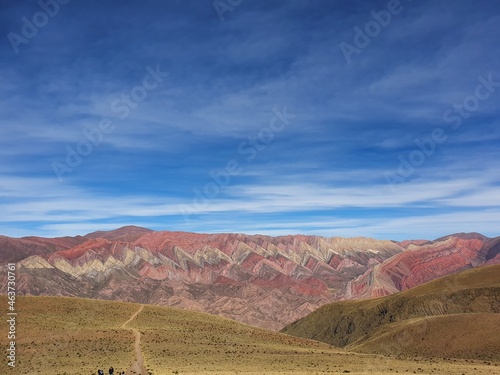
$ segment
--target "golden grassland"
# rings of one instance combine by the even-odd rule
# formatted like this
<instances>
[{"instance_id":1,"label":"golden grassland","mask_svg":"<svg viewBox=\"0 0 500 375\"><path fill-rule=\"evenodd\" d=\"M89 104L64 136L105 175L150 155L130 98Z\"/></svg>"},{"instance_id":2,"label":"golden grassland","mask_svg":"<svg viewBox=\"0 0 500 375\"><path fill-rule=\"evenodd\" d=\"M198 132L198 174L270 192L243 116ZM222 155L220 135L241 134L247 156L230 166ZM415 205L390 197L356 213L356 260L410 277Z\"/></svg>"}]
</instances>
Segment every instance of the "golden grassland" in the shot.
<instances>
[{"instance_id":1,"label":"golden grassland","mask_svg":"<svg viewBox=\"0 0 500 375\"><path fill-rule=\"evenodd\" d=\"M134 355L133 350L133 337L132 332L117 328L117 323L124 321L132 314L137 306L115 302L96 303L92 300L72 298L46 297L17 297L16 308L18 313L16 325L17 333L16 341L17 347L17 368L9 373L30 374L90 374L96 373L96 368L106 368L112 365L118 369L127 369ZM7 343L6 325L2 325L0 341L4 348ZM1 306L7 306L5 295L0 297ZM4 375L5 368L9 369L6 365L0 372Z\"/></svg>"},{"instance_id":2,"label":"golden grassland","mask_svg":"<svg viewBox=\"0 0 500 375\"><path fill-rule=\"evenodd\" d=\"M141 346L148 372L154 375L181 374L211 374L215 375L258 374L385 374L407 373L452 375L459 374L500 374L500 363L480 361L445 359L397 359L389 356L350 353L325 344L248 326L228 319L190 311L146 305L136 318L126 326L141 331ZM0 370L0 374L38 374L42 375L69 374L95 374L97 369L112 366L117 370L127 370L135 358L133 333L128 329L120 328L140 307L136 304L73 298L51 297L18 297L17 304L18 314L17 367L11 371L3 360ZM7 345L7 325L2 323L0 341L3 348ZM0 306L7 306L6 296L0 296Z\"/></svg>"},{"instance_id":3,"label":"golden grassland","mask_svg":"<svg viewBox=\"0 0 500 375\"><path fill-rule=\"evenodd\" d=\"M398 350L406 356L411 356L469 358L482 358L488 360L500 360L500 314L471 314L461 314L443 315L412 319L392 324L373 334L369 339L362 341L358 346L355 342L347 348L357 352L391 354ZM403 339L411 340L404 345L400 345Z\"/></svg>"}]
</instances>

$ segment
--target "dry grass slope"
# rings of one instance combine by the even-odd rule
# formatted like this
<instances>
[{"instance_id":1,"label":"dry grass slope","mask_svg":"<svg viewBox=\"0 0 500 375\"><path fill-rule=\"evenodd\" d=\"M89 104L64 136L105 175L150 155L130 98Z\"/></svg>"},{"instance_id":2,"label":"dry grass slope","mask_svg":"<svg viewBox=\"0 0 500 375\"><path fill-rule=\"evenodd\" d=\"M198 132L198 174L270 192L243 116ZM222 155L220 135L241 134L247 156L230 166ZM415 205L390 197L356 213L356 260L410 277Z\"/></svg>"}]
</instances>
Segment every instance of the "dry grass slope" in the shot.
<instances>
[{"instance_id":1,"label":"dry grass slope","mask_svg":"<svg viewBox=\"0 0 500 375\"><path fill-rule=\"evenodd\" d=\"M153 375L190 374L234 375L239 374L300 374L393 374L407 372L411 373L452 375L459 374L500 374L500 366L496 363L473 363L465 361L436 359L402 360L377 355L349 353L322 343L294 337L241 324L231 320L205 314L169 308L147 306L126 326L130 328L135 328L141 332L141 346L148 372ZM135 358L134 349L134 338L131 331L119 327L139 310L139 305L96 300L54 297L18 297L19 316L18 363L16 370L7 372L5 362L1 365L0 373L53 375L58 374L95 374L97 369L112 365L118 370L127 369ZM1 325L0 345L6 345L5 325ZM5 296L0 296L0 304L7 307Z\"/></svg>"},{"instance_id":2,"label":"dry grass slope","mask_svg":"<svg viewBox=\"0 0 500 375\"><path fill-rule=\"evenodd\" d=\"M286 327L281 331L295 336L309 338L339 346L367 352L401 355L416 355L455 356L469 358L492 359L500 360L500 335L493 336L487 340L478 340L480 332L485 333L498 319L500 311L500 265L472 269L456 275L451 275L398 294L366 301L345 301L324 306L304 318ZM467 350L469 345L467 340L471 340L472 350ZM455 314L475 314L460 317ZM453 341L455 337L461 337L462 341ZM496 353L492 352L492 348L497 348ZM454 350L452 345L458 345ZM390 338L396 340L391 343ZM420 345L415 344L420 340Z\"/></svg>"},{"instance_id":3,"label":"dry grass slope","mask_svg":"<svg viewBox=\"0 0 500 375\"><path fill-rule=\"evenodd\" d=\"M17 351L18 367L11 373L22 374L51 374L86 375L95 373L97 368L106 368L113 365L116 369L127 369L133 357L133 334L129 331L119 329L117 322L124 321L137 309L136 305L113 302L96 303L92 300L56 297L18 297L16 305L18 311L17 322ZM7 342L6 326L2 325L0 342L4 348ZM0 306L7 306L5 295L0 297ZM6 373L3 368L0 373Z\"/></svg>"},{"instance_id":4,"label":"dry grass slope","mask_svg":"<svg viewBox=\"0 0 500 375\"><path fill-rule=\"evenodd\" d=\"M412 319L389 325L374 333L369 339L362 341L359 345L355 343L347 348L357 352L372 353L379 353L387 355L398 353L407 356L464 358L482 358L488 360L500 361L500 314L455 314Z\"/></svg>"}]
</instances>

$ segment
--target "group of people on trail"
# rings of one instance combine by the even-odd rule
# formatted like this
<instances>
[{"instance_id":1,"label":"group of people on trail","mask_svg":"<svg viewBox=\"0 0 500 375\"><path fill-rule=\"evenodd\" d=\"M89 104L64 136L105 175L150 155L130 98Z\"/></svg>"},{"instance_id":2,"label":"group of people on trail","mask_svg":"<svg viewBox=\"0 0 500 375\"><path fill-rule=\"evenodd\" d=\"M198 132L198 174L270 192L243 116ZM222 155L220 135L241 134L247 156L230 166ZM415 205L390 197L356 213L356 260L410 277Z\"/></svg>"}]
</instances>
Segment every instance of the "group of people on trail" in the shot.
<instances>
[{"instance_id":1,"label":"group of people on trail","mask_svg":"<svg viewBox=\"0 0 500 375\"><path fill-rule=\"evenodd\" d=\"M114 368L112 367L110 367L108 371L109 371L109 375L114 375ZM104 371L101 369L98 370L98 375L104 375ZM125 372L124 371L120 372L122 373L118 372L118 375L125 375Z\"/></svg>"}]
</instances>

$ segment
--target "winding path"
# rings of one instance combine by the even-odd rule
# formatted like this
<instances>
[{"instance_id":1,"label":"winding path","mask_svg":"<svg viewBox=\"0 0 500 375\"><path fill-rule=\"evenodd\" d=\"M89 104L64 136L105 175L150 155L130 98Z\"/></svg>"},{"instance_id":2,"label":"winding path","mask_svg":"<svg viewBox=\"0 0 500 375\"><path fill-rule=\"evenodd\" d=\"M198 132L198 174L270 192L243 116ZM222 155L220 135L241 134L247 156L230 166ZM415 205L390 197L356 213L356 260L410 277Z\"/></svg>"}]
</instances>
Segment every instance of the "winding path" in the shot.
<instances>
[{"instance_id":1,"label":"winding path","mask_svg":"<svg viewBox=\"0 0 500 375\"><path fill-rule=\"evenodd\" d=\"M135 349L136 358L132 364L129 368L126 373L128 375L149 375L144 365L144 358L140 347L141 341L141 334L137 329L133 328L126 327L129 323L136 319L139 313L143 311L144 305L141 304L139 308L127 321L122 324L120 328L125 329L131 330L133 332L135 339L134 349Z\"/></svg>"}]
</instances>

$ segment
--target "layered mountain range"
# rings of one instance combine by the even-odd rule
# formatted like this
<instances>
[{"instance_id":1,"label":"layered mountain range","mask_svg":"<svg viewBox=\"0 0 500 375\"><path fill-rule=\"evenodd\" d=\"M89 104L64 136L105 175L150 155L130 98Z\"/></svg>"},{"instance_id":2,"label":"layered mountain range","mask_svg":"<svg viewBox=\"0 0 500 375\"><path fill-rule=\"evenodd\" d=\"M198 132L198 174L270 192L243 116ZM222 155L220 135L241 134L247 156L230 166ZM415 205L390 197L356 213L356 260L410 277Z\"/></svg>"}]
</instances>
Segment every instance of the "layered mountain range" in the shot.
<instances>
[{"instance_id":1,"label":"layered mountain range","mask_svg":"<svg viewBox=\"0 0 500 375\"><path fill-rule=\"evenodd\" d=\"M260 235L226 234L202 234L163 231L159 232L137 227L124 227L113 231L96 232L83 236L48 239L35 237L17 239L0 236L0 263L18 262L18 290L20 294L39 295L70 296L127 301L179 307L220 315L253 325L276 330L308 314L324 304L344 299L363 299L387 295L408 289L439 277L482 265L500 264L500 237L488 238L476 233L451 235L432 241L423 240L398 242L365 238L332 238L299 235L275 237Z\"/></svg>"}]
</instances>

